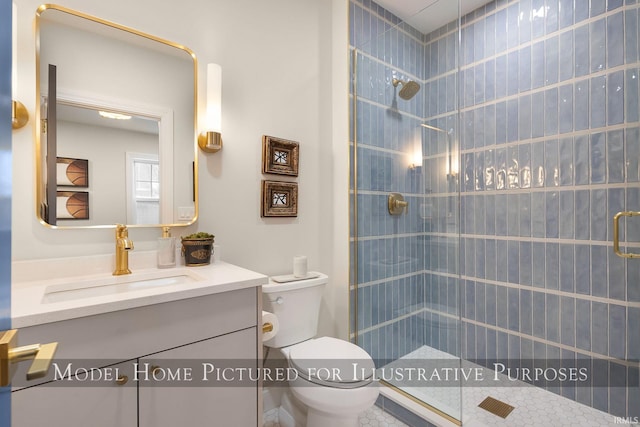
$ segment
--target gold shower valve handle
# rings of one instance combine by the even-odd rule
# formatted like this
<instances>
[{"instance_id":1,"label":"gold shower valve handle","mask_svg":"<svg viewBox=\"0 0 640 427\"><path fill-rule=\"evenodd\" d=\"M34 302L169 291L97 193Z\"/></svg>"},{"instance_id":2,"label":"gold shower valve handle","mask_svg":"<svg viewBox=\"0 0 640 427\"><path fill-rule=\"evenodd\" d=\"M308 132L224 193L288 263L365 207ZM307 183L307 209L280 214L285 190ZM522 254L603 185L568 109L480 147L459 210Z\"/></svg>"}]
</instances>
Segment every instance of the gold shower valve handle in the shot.
<instances>
[{"instance_id":1,"label":"gold shower valve handle","mask_svg":"<svg viewBox=\"0 0 640 427\"><path fill-rule=\"evenodd\" d=\"M388 197L388 210L391 215L400 215L406 210L408 206L408 202L404 200L404 197L399 193L391 193Z\"/></svg>"},{"instance_id":2,"label":"gold shower valve handle","mask_svg":"<svg viewBox=\"0 0 640 427\"><path fill-rule=\"evenodd\" d=\"M15 370L15 363L28 360L33 360L26 376L28 381L46 376L56 351L58 343L56 342L45 344L36 344L19 347L17 347L17 330L9 330L3 332L0 336L0 387L8 386L11 381L12 376Z\"/></svg>"},{"instance_id":3,"label":"gold shower valve handle","mask_svg":"<svg viewBox=\"0 0 640 427\"><path fill-rule=\"evenodd\" d=\"M613 219L613 249L615 254L623 258L640 258L640 254L635 253L621 252L619 245L619 221L622 216L629 217L640 216L640 212L628 211L624 212L620 212L615 215Z\"/></svg>"}]
</instances>

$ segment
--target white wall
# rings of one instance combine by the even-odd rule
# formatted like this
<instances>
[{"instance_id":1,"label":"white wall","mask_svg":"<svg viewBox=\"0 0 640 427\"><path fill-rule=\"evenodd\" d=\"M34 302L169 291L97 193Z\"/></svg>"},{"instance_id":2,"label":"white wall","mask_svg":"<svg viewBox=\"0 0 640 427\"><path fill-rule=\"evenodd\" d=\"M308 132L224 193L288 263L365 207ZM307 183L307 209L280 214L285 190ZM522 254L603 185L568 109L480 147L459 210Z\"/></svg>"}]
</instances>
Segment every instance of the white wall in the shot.
<instances>
[{"instance_id":1,"label":"white wall","mask_svg":"<svg viewBox=\"0 0 640 427\"><path fill-rule=\"evenodd\" d=\"M62 5L183 44L196 52L200 75L205 75L206 63L220 63L223 70L223 129L224 149L216 155L200 155L200 216L196 225L173 233L177 235L198 229L212 232L221 246L224 260L270 275L290 272L293 255L304 254L309 257L310 268L330 273L332 282L325 294L322 311L321 333L347 337L348 259L348 123L347 4L346 0L275 0L267 2L259 0L189 0L181 3L146 0L128 1L65 0ZM14 134L14 190L12 236L12 259L31 259L113 252L113 230L51 230L38 223L35 217L34 170L34 121ZM265 134L300 141L299 214L295 219L261 219L259 213L261 173L261 137ZM27 107L33 119L35 102L35 44L33 26L35 12L40 3L33 0L15 0L18 7L18 97ZM137 250L154 249L159 230L133 229L130 233ZM203 98L205 89L201 81L199 96Z\"/></svg>"}]
</instances>

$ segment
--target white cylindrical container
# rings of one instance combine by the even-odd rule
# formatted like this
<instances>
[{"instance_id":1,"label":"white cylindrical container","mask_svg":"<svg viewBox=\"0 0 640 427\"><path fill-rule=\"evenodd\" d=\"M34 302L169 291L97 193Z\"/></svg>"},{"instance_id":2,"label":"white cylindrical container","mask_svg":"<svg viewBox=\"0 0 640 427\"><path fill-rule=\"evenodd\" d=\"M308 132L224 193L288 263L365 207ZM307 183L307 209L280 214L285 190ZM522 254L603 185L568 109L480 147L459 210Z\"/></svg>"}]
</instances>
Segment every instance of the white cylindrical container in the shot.
<instances>
[{"instance_id":1,"label":"white cylindrical container","mask_svg":"<svg viewBox=\"0 0 640 427\"><path fill-rule=\"evenodd\" d=\"M297 278L302 278L306 277L308 272L307 261L307 256L295 256L293 259L293 275Z\"/></svg>"}]
</instances>

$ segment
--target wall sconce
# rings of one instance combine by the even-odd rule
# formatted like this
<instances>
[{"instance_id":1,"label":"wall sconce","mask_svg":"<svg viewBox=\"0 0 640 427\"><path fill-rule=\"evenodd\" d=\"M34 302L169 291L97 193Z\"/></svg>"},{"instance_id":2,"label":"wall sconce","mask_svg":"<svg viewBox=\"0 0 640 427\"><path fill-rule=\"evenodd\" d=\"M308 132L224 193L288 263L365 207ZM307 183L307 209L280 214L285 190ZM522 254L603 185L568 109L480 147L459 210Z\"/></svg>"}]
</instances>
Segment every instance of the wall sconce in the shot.
<instances>
[{"instance_id":1,"label":"wall sconce","mask_svg":"<svg viewBox=\"0 0 640 427\"><path fill-rule=\"evenodd\" d=\"M222 149L221 126L221 67L217 64L207 64L207 82L206 113L204 119L204 125L202 131L198 137L198 146L205 152L214 153Z\"/></svg>"},{"instance_id":2,"label":"wall sconce","mask_svg":"<svg viewBox=\"0 0 640 427\"><path fill-rule=\"evenodd\" d=\"M17 5L12 1L12 129L19 129L25 126L29 119L29 115L27 109L21 102L14 99L17 93Z\"/></svg>"}]
</instances>

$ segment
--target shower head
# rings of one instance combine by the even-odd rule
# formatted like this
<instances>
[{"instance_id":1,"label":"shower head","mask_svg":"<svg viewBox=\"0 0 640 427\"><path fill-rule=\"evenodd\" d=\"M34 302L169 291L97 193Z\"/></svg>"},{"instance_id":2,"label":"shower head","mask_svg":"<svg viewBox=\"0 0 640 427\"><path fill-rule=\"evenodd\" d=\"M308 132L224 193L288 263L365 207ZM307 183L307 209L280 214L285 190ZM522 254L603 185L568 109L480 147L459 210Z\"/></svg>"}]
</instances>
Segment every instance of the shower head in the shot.
<instances>
[{"instance_id":1,"label":"shower head","mask_svg":"<svg viewBox=\"0 0 640 427\"><path fill-rule=\"evenodd\" d=\"M400 97L405 100L409 100L415 96L420 89L420 85L412 80L405 81L398 79L394 78L392 81L393 86L396 87L400 84L402 84L402 89L398 92Z\"/></svg>"}]
</instances>

